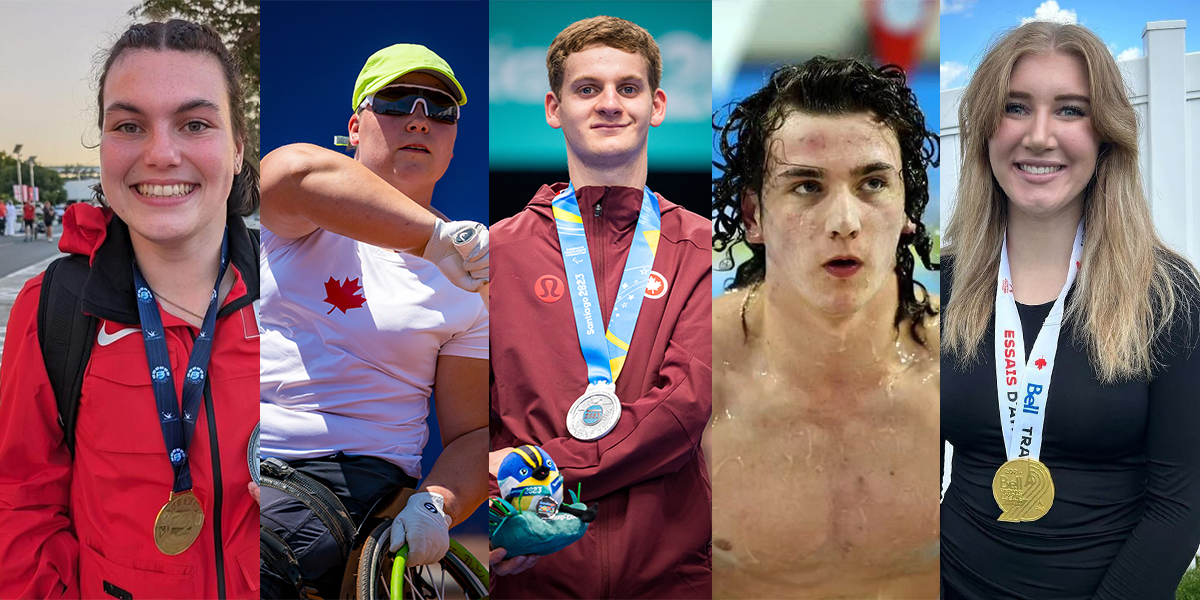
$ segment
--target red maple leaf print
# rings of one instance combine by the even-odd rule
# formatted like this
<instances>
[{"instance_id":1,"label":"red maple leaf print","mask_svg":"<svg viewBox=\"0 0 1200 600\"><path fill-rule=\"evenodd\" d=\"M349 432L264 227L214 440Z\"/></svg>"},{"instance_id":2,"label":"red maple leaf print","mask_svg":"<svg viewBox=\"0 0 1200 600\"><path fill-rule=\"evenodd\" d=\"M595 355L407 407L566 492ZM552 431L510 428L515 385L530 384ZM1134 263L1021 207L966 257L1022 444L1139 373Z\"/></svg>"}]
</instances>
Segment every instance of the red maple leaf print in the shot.
<instances>
[{"instance_id":1,"label":"red maple leaf print","mask_svg":"<svg viewBox=\"0 0 1200 600\"><path fill-rule=\"evenodd\" d=\"M340 285L335 278L330 277L324 285L328 296L323 302L329 303L333 306L327 314L332 313L334 309L341 310L345 315L347 310L362 307L366 300L363 296L356 295L362 288L358 284L358 277L352 280L348 278Z\"/></svg>"},{"instance_id":2,"label":"red maple leaf print","mask_svg":"<svg viewBox=\"0 0 1200 600\"><path fill-rule=\"evenodd\" d=\"M1047 364L1047 363L1044 358L1039 358L1036 362L1035 360L1035 365L1039 371L1040 370L1043 369Z\"/></svg>"}]
</instances>

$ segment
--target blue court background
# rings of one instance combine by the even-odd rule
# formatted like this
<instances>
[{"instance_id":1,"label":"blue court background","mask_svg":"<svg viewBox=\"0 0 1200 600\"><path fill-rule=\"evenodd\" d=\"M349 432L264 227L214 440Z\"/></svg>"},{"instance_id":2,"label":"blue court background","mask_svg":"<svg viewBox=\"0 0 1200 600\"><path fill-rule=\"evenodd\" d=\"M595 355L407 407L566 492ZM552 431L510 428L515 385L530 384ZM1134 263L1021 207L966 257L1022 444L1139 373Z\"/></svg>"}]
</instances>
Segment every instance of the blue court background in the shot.
<instances>
[{"instance_id":1,"label":"blue court background","mask_svg":"<svg viewBox=\"0 0 1200 600\"><path fill-rule=\"evenodd\" d=\"M263 2L261 6L261 155L284 145L303 141L335 150L333 136L346 135L356 78L367 58L378 50L396 43L424 44L448 62L467 95L451 165L435 189L433 205L452 219L468 219L488 223L488 2L481 0L454 2ZM442 447L435 414L431 413L429 424L431 430L422 461L423 474L428 474ZM471 518L454 528L452 534L486 532L486 510L482 507Z\"/></svg>"}]
</instances>

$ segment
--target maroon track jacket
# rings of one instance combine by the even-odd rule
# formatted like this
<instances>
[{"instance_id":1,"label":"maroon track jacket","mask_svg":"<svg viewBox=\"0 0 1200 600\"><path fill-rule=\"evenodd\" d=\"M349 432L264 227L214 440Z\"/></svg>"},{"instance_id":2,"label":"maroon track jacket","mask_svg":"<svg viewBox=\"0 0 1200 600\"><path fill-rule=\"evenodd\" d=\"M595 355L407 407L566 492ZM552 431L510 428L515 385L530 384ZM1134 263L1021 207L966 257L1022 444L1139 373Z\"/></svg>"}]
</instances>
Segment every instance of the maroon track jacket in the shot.
<instances>
[{"instance_id":1,"label":"maroon track jacket","mask_svg":"<svg viewBox=\"0 0 1200 600\"><path fill-rule=\"evenodd\" d=\"M566 428L566 412L587 386L586 366L580 349L551 203L567 184L542 187L523 211L491 228L492 275L491 310L491 448L497 449L528 444L541 445L556 462L570 490L582 483L583 501L599 505L599 516L582 539L560 552L541 558L535 567L517 575L492 577L493 598L711 598L711 490L701 439L711 413L711 223L660 197L662 231L653 269L667 285L644 299L623 370L615 385L624 411L612 432L590 443L573 438ZM585 187L577 191L604 321L609 320L636 225L643 190L621 187ZM499 494L493 477L492 495Z\"/></svg>"}]
</instances>

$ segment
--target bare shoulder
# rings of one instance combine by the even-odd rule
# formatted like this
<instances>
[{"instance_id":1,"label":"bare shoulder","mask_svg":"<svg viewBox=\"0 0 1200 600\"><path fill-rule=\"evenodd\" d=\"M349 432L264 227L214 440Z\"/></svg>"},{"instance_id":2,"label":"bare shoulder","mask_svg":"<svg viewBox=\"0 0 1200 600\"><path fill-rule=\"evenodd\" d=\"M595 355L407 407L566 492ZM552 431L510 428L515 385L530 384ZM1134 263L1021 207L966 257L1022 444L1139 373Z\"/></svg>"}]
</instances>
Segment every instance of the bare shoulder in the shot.
<instances>
[{"instance_id":1,"label":"bare shoulder","mask_svg":"<svg viewBox=\"0 0 1200 600\"><path fill-rule=\"evenodd\" d=\"M921 316L921 323L916 327L924 341L925 339L924 350L935 359L940 356L940 327L941 309L940 296L926 291L918 286L916 290L917 297L928 301L935 314Z\"/></svg>"},{"instance_id":2,"label":"bare shoulder","mask_svg":"<svg viewBox=\"0 0 1200 600\"><path fill-rule=\"evenodd\" d=\"M713 314L712 332L714 353L722 352L729 348L740 347L745 341L742 320L742 308L746 295L746 290L734 290L720 295L713 299Z\"/></svg>"},{"instance_id":3,"label":"bare shoulder","mask_svg":"<svg viewBox=\"0 0 1200 600\"><path fill-rule=\"evenodd\" d=\"M745 338L742 326L742 304L746 293L740 289L720 295L713 299L713 316L712 329L713 351L713 406L714 414L720 414L730 401L733 390L737 388L738 375L742 368L742 361L747 354L744 350Z\"/></svg>"}]
</instances>

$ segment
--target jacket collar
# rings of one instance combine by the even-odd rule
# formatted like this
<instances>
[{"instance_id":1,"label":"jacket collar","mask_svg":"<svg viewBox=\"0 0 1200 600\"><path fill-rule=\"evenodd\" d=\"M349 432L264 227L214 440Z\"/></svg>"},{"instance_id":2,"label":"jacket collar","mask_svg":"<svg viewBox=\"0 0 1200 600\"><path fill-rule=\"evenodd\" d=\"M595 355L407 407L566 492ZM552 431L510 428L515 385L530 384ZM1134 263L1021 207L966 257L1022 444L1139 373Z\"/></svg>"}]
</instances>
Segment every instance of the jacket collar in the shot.
<instances>
[{"instance_id":1,"label":"jacket collar","mask_svg":"<svg viewBox=\"0 0 1200 600\"><path fill-rule=\"evenodd\" d=\"M132 269L133 253L128 227L121 219L113 215L109 221L103 241L91 256L91 268L83 292L83 312L100 318L126 324L140 324L140 317L137 309ZM246 294L226 303L219 311L218 317L231 313L259 299L258 254L258 243L246 227L240 216L232 215L227 220L229 239L230 264L237 269L246 287Z\"/></svg>"},{"instance_id":2,"label":"jacket collar","mask_svg":"<svg viewBox=\"0 0 1200 600\"><path fill-rule=\"evenodd\" d=\"M576 189L576 197L582 216L593 214L594 207L601 204L605 221L615 228L621 230L634 227L639 216L643 194L642 189L618 186L587 186ZM552 218L551 206L554 198L568 187L567 183L561 182L543 186L529 203L529 207ZM660 214L665 214L680 207L665 199L662 195L655 192L660 204Z\"/></svg>"}]
</instances>

